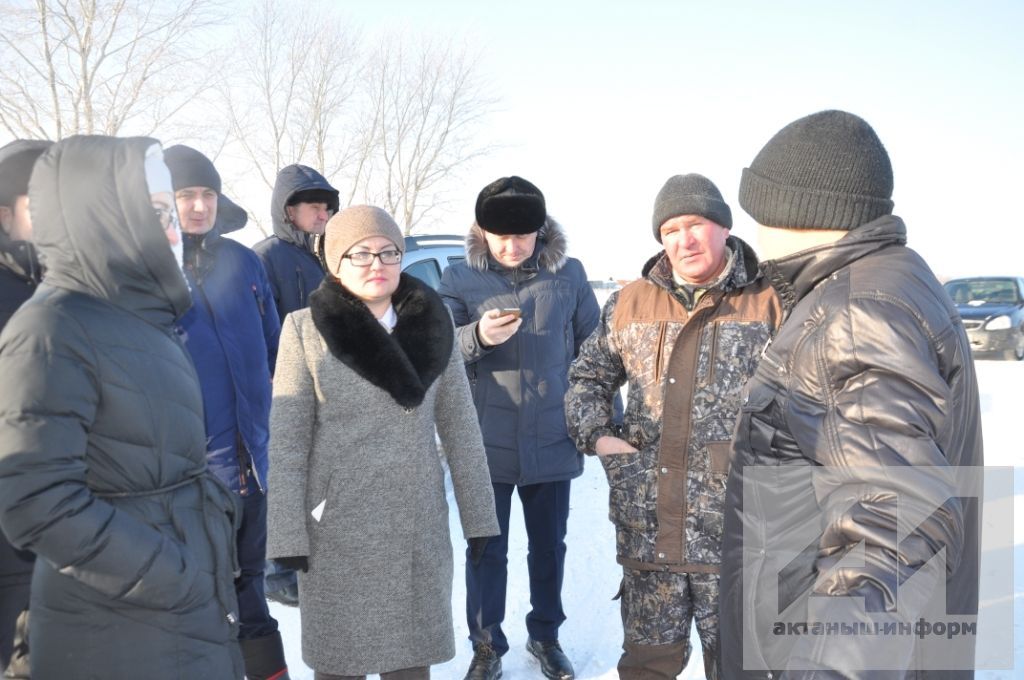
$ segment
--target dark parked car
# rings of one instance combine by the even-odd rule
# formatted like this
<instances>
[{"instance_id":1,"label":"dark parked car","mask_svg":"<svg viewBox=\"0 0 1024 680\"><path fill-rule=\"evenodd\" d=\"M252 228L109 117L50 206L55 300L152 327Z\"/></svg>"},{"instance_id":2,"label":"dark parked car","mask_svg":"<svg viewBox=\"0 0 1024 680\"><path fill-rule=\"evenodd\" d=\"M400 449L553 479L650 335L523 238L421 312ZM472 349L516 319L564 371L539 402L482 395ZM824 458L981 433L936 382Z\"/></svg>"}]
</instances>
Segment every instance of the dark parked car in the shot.
<instances>
[{"instance_id":1,"label":"dark parked car","mask_svg":"<svg viewBox=\"0 0 1024 680\"><path fill-rule=\"evenodd\" d=\"M960 313L971 344L972 351L979 355L997 355L1008 360L1024 360L1024 277L977 277L949 280L944 286Z\"/></svg>"}]
</instances>

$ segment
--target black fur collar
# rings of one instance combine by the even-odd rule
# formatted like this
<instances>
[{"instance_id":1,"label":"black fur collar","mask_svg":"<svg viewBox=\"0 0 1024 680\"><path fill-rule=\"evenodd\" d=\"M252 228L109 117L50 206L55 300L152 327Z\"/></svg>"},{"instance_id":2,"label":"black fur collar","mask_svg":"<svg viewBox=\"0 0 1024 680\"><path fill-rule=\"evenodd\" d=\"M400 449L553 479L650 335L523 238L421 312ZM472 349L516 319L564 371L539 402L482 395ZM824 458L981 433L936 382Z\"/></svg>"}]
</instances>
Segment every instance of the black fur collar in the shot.
<instances>
[{"instance_id":1,"label":"black fur collar","mask_svg":"<svg viewBox=\"0 0 1024 680\"><path fill-rule=\"evenodd\" d=\"M399 320L390 335L373 316L364 303L345 288L333 276L328 276L310 296L310 306L313 321L332 354L362 377L389 393L398 404L406 408L413 408L422 403L428 389L446 367L450 359L454 341L452 320L439 295L418 279L403 273L391 301Z\"/></svg>"}]
</instances>

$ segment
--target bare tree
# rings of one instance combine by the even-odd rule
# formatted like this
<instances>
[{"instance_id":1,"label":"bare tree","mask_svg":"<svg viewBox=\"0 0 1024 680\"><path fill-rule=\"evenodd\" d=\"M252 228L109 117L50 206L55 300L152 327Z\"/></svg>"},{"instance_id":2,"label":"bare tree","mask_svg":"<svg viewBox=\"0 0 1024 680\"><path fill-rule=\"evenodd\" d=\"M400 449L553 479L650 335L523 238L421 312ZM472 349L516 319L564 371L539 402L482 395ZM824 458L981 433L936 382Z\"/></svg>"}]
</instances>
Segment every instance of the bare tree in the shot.
<instances>
[{"instance_id":1,"label":"bare tree","mask_svg":"<svg viewBox=\"0 0 1024 680\"><path fill-rule=\"evenodd\" d=\"M400 221L407 234L444 206L444 190L460 169L490 149L476 140L480 125L496 103L486 93L478 77L476 63L464 50L433 39L411 40L404 36L392 36L382 41L366 72L369 112L365 119L373 124L373 134L366 137L372 142L373 153L359 178L367 194L376 199Z\"/></svg>"},{"instance_id":2,"label":"bare tree","mask_svg":"<svg viewBox=\"0 0 1024 680\"><path fill-rule=\"evenodd\" d=\"M421 225L444 205L445 189L463 166L488 149L476 141L479 124L493 106L479 82L476 65L466 52L438 40L398 34L386 35L374 48L367 48L368 41L332 6L306 0L284 6L279 0L259 0L248 21L238 33L237 45L224 82L221 105L245 176L257 176L265 189L273 186L278 169L292 163L303 163L321 171L341 192L343 205L359 201L373 202L389 210L408 232ZM253 221L265 235L269 232L256 214Z\"/></svg>"},{"instance_id":3,"label":"bare tree","mask_svg":"<svg viewBox=\"0 0 1024 680\"><path fill-rule=\"evenodd\" d=\"M309 165L329 177L339 173L358 157L365 145L351 142L359 135L350 129L346 108L354 92L358 35L339 16L323 5L309 1L285 5L277 0L261 0L254 7L248 20L237 33L236 47L221 92L221 101L233 145L237 149L248 174L255 172L265 189L273 187L278 169L295 162ZM269 232L254 214L255 223L265 235Z\"/></svg>"},{"instance_id":4,"label":"bare tree","mask_svg":"<svg viewBox=\"0 0 1024 680\"><path fill-rule=\"evenodd\" d=\"M0 7L3 20L0 41L0 127L12 136L58 139L73 134L151 134L174 118L209 86L213 72L211 50L204 47L205 29L217 24L220 9L214 0L181 0L157 3L145 0L14 0Z\"/></svg>"}]
</instances>

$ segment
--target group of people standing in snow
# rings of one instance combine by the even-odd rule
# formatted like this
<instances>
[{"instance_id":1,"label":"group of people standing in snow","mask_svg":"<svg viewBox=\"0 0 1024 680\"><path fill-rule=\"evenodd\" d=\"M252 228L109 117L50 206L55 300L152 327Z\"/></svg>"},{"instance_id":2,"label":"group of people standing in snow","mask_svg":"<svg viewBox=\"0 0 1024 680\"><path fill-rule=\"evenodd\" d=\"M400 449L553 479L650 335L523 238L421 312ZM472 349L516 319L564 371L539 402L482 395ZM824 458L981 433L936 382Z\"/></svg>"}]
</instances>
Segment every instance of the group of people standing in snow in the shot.
<instances>
[{"instance_id":1,"label":"group of people standing in snow","mask_svg":"<svg viewBox=\"0 0 1024 680\"><path fill-rule=\"evenodd\" d=\"M215 165L196 149L146 138L72 137L55 143L20 140L0 149L0 521L3 534L0 651L9 676L37 678L288 678L283 644L266 596L300 606L303 660L321 680L381 675L393 680L421 680L455 653L452 599L453 559L444 481L450 476L465 541L466 617L474 653L466 680L497 680L510 644L503 630L512 496L518 493L528 538L530 599L525 646L548 679L570 680L576 673L559 640L571 481L582 473L585 454L599 457L609 483L609 516L615 527L623 634L620 678L674 678L689 663L691 622L697 623L707 678L868 676L878 668L957 677L952 665L927 666L926 641L902 639L879 658L875 639L782 637L760 613L786 596L808 622L838 602L861 601L860 622L882 612L903 623L924 614L920 602L894 594L913 574L944 590L946 612L977 615L979 510L959 494L951 475L930 475L928 484L898 483L890 468L952 469L983 464L978 396L967 337L951 302L925 263L907 246L904 224L892 214L892 167L873 128L852 113L825 111L792 122L773 136L742 174L738 203L759 225L759 253L732 232L732 211L713 181L697 173L671 176L655 198L651 232L662 249L601 308L540 188L518 176L502 177L479 191L463 261L447 267L437 291L401 271L406 239L391 215L376 206L340 206L338 192L316 170L297 164L280 169L270 205L275 234L251 249L223 236L245 225L247 214L224 195ZM808 518L807 507L820 514L817 540L797 560L773 542ZM908 531L898 520L900 502L938 509ZM955 640L955 658L970 668L974 639ZM758 590L753 565L776 577L774 589ZM808 476L817 468L836 471L826 482ZM941 552L946 571L924 569Z\"/></svg>"}]
</instances>

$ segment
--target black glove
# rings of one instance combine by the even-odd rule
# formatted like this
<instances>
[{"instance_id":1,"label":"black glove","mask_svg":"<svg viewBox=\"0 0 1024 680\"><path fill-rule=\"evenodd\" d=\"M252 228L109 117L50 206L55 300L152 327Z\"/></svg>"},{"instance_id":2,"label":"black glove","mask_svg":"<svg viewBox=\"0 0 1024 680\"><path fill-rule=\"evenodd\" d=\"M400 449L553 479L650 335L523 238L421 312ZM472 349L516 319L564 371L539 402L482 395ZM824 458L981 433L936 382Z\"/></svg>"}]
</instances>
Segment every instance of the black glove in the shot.
<instances>
[{"instance_id":1,"label":"black glove","mask_svg":"<svg viewBox=\"0 0 1024 680\"><path fill-rule=\"evenodd\" d=\"M474 567L479 565L485 551L488 542L491 537L487 536L482 537L468 538L469 556L470 562Z\"/></svg>"},{"instance_id":2,"label":"black glove","mask_svg":"<svg viewBox=\"0 0 1024 680\"><path fill-rule=\"evenodd\" d=\"M308 572L308 556L287 556L289 557L274 558L274 561L282 567L289 570L296 571Z\"/></svg>"}]
</instances>

